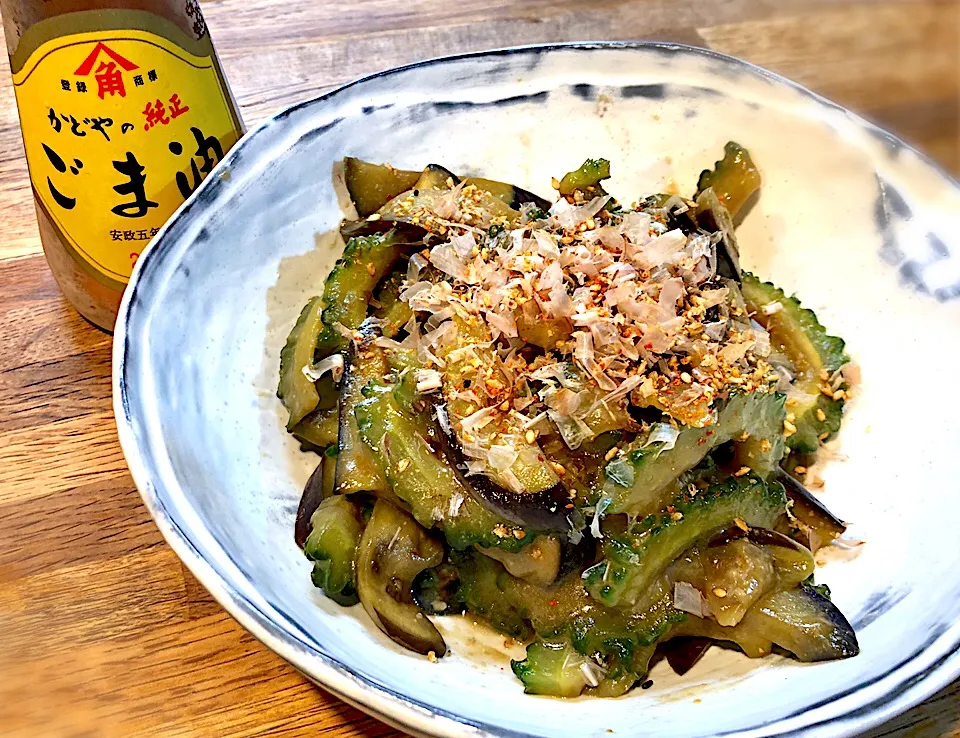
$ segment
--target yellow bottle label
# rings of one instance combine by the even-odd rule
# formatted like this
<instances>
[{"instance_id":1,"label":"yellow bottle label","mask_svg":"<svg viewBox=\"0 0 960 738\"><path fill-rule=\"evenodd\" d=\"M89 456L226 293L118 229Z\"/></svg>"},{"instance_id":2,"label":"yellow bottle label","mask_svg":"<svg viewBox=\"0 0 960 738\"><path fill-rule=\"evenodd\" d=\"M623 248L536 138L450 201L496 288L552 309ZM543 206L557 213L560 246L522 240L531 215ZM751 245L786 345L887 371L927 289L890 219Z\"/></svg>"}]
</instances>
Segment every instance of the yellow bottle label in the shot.
<instances>
[{"instance_id":1,"label":"yellow bottle label","mask_svg":"<svg viewBox=\"0 0 960 738\"><path fill-rule=\"evenodd\" d=\"M39 203L60 231L69 248L107 282L126 283L137 258L152 237L238 139L241 132L212 56L195 56L164 37L144 31L123 29L81 33L50 39L37 47L13 77L31 181Z\"/></svg>"}]
</instances>

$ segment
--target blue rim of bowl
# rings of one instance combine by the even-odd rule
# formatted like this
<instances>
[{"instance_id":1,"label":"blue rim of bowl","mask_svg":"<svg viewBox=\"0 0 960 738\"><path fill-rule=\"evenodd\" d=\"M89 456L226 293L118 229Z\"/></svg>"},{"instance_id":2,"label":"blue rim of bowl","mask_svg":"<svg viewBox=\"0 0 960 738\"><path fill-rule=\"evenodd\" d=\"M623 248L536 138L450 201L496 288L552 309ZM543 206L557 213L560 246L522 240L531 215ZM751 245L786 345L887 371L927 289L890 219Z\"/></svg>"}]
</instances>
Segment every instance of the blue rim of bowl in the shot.
<instances>
[{"instance_id":1,"label":"blue rim of bowl","mask_svg":"<svg viewBox=\"0 0 960 738\"><path fill-rule=\"evenodd\" d=\"M960 184L935 161L875 124L795 82L742 59L700 47L670 42L644 41L598 41L517 46L438 57L384 70L358 79L316 97L289 106L266 119L245 135L229 152L185 203L174 213L138 259L123 298L114 331L112 382L114 411L122 450L142 499L168 544L197 579L236 621L305 676L347 702L392 725L422 735L452 737L468 735L524 738L527 734L459 716L408 697L364 675L276 625L270 615L233 588L219 570L203 557L188 535L169 514L149 474L134 433L135 422L130 413L126 377L126 358L131 352L128 324L131 311L143 302L138 293L141 273L163 253L165 236L173 225L204 205L222 169L227 169L257 135L304 107L334 98L355 86L403 72L463 60L562 51L639 50L698 55L746 71L795 90L818 105L840 113L866 133L881 140L890 151L907 151L938 174L946 185L960 190ZM906 675L888 691L847 712L786 730L777 726L857 692L904 670L946 634L943 630L922 647L890 669L821 702L774 721L716 735L803 736L816 731L818 736L851 736L894 717L930 696L960 675L960 633L955 636L936 662ZM296 630L300 627L274 607L274 612Z\"/></svg>"}]
</instances>

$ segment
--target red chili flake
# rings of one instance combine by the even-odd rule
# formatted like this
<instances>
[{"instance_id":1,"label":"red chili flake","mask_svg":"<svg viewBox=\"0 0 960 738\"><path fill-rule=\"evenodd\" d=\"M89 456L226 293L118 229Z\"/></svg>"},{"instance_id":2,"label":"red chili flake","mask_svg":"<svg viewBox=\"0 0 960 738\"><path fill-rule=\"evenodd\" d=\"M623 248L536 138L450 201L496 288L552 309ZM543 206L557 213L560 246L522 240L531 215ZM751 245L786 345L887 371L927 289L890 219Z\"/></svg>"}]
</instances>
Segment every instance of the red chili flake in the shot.
<instances>
[{"instance_id":1,"label":"red chili flake","mask_svg":"<svg viewBox=\"0 0 960 738\"><path fill-rule=\"evenodd\" d=\"M714 431L710 430L709 429L706 433L706 437L707 435L708 437L714 435Z\"/></svg>"},{"instance_id":2,"label":"red chili flake","mask_svg":"<svg viewBox=\"0 0 960 738\"><path fill-rule=\"evenodd\" d=\"M698 439L697 445L700 446L704 445L706 442L706 438L702 437L703 438Z\"/></svg>"},{"instance_id":3,"label":"red chili flake","mask_svg":"<svg viewBox=\"0 0 960 738\"><path fill-rule=\"evenodd\" d=\"M559 605L559 604L558 600L554 599L549 600L549 604L551 607L555 607Z\"/></svg>"},{"instance_id":4,"label":"red chili flake","mask_svg":"<svg viewBox=\"0 0 960 738\"><path fill-rule=\"evenodd\" d=\"M652 350L653 349L653 345L652 342L647 342L649 343L644 344L644 348L648 350Z\"/></svg>"}]
</instances>

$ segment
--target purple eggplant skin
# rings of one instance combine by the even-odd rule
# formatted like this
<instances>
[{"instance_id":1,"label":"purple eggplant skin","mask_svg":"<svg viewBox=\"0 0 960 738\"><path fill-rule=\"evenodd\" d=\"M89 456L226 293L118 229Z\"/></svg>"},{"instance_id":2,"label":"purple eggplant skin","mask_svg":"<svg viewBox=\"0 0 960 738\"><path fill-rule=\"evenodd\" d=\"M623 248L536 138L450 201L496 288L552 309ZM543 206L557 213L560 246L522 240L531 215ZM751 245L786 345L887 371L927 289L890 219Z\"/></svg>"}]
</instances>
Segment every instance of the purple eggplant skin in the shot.
<instances>
[{"instance_id":1,"label":"purple eggplant skin","mask_svg":"<svg viewBox=\"0 0 960 738\"><path fill-rule=\"evenodd\" d=\"M677 675L681 676L688 672L703 656L714 643L710 638L691 636L689 637L680 637L664 642L661 647L663 653L668 663Z\"/></svg>"},{"instance_id":2,"label":"purple eggplant skin","mask_svg":"<svg viewBox=\"0 0 960 738\"><path fill-rule=\"evenodd\" d=\"M783 485L788 497L792 502L792 514L802 524L816 531L819 536L824 542L828 543L843 535L848 525L837 517L819 500L797 480L781 468L776 473L776 479Z\"/></svg>"},{"instance_id":3,"label":"purple eggplant skin","mask_svg":"<svg viewBox=\"0 0 960 738\"><path fill-rule=\"evenodd\" d=\"M552 202L543 198L536 194L513 185L514 197L512 202L509 206L518 211L523 204L532 204L544 211L549 211L552 206Z\"/></svg>"},{"instance_id":4,"label":"purple eggplant skin","mask_svg":"<svg viewBox=\"0 0 960 738\"><path fill-rule=\"evenodd\" d=\"M708 543L709 547L721 546L737 539L746 538L757 545L778 546L784 548L806 551L804 547L791 538L777 531L763 528L751 528L746 531L738 527L733 527L723 530L713 536Z\"/></svg>"},{"instance_id":5,"label":"purple eggplant skin","mask_svg":"<svg viewBox=\"0 0 960 738\"><path fill-rule=\"evenodd\" d=\"M739 250L735 234L733 221L729 213L712 189L709 188L697 195L696 221L700 227L711 233L719 232L723 236L716 246L717 272L719 276L734 280L738 284L742 282L741 270L739 260Z\"/></svg>"},{"instance_id":6,"label":"purple eggplant skin","mask_svg":"<svg viewBox=\"0 0 960 738\"><path fill-rule=\"evenodd\" d=\"M569 512L566 506L570 501L568 492L561 482L543 490L524 493L516 493L501 486L483 474L467 475L467 464L462 449L450 422L446 406L440 401L434 405L438 429L437 436L442 453L462 484L469 490L480 503L507 520L535 532L566 532L571 528L566 516Z\"/></svg>"},{"instance_id":7,"label":"purple eggplant skin","mask_svg":"<svg viewBox=\"0 0 960 738\"><path fill-rule=\"evenodd\" d=\"M295 521L294 535L297 545L302 549L311 530L311 519L314 513L324 499L323 480L323 462L321 461L309 478L305 486L298 508Z\"/></svg>"},{"instance_id":8,"label":"purple eggplant skin","mask_svg":"<svg viewBox=\"0 0 960 738\"><path fill-rule=\"evenodd\" d=\"M842 613L830 600L808 585L801 585L795 589L775 593L766 597L749 612L747 617L759 621L766 618L767 624L761 631L777 645L791 652L802 662L815 662L848 658L858 655L860 650L855 631Z\"/></svg>"}]
</instances>

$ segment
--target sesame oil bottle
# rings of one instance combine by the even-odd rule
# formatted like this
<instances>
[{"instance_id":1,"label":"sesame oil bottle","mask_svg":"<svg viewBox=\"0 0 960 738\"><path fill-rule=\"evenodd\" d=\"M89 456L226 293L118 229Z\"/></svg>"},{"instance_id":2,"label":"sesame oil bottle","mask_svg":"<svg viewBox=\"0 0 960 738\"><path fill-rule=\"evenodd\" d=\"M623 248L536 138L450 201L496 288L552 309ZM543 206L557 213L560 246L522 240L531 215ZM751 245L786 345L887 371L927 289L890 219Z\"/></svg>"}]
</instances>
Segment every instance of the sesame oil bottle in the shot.
<instances>
[{"instance_id":1,"label":"sesame oil bottle","mask_svg":"<svg viewBox=\"0 0 960 738\"><path fill-rule=\"evenodd\" d=\"M242 135L242 123L226 83L197 0L0 0L0 6L43 250L63 294L86 319L106 330L112 330L122 294L137 258L158 230Z\"/></svg>"}]
</instances>

